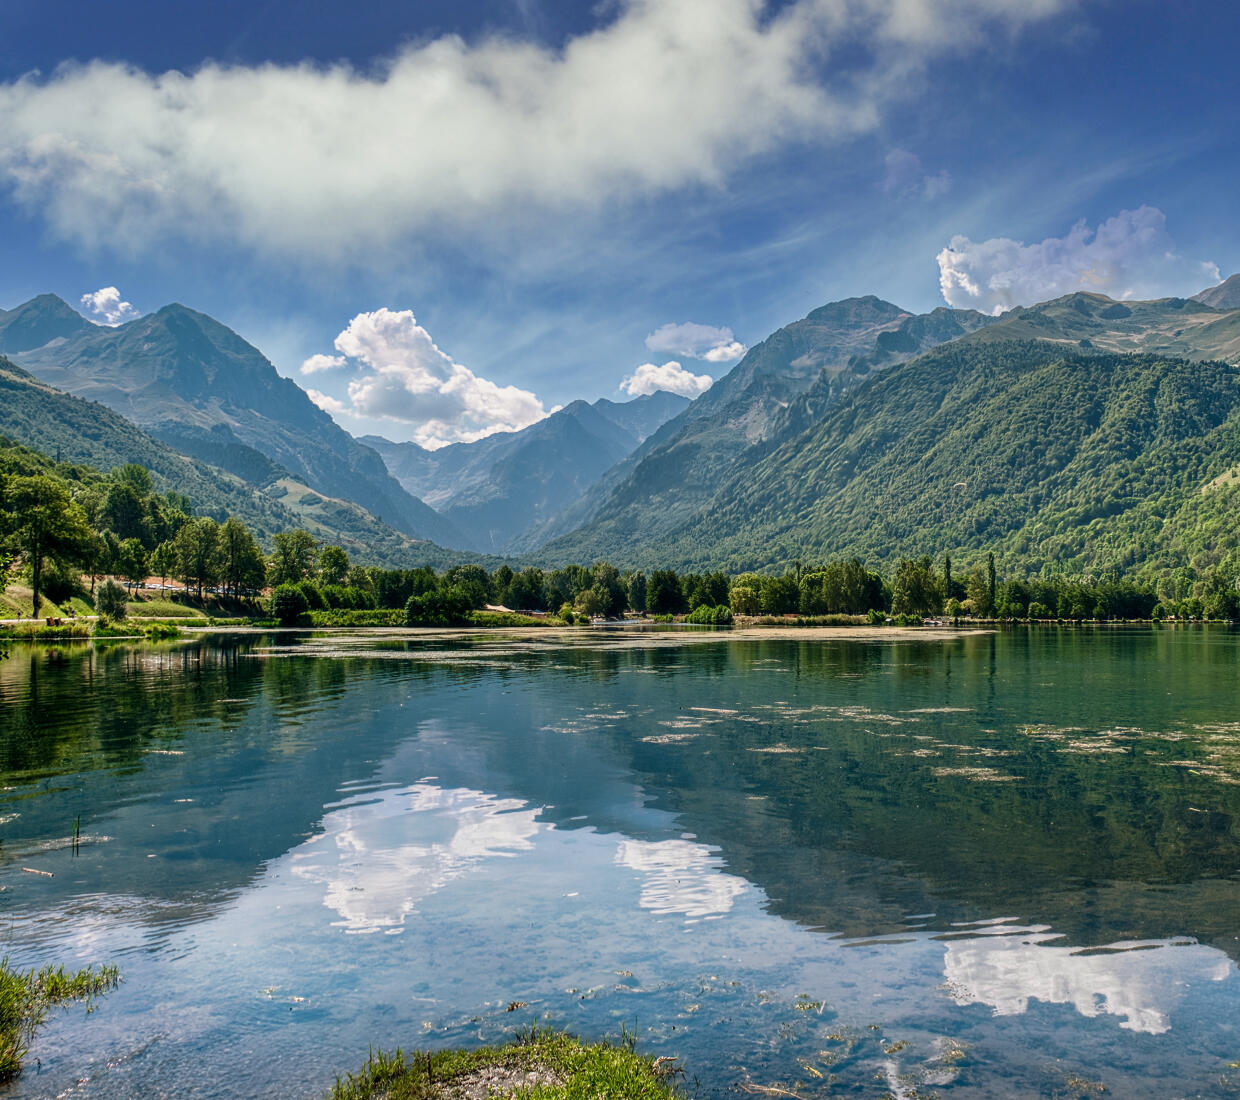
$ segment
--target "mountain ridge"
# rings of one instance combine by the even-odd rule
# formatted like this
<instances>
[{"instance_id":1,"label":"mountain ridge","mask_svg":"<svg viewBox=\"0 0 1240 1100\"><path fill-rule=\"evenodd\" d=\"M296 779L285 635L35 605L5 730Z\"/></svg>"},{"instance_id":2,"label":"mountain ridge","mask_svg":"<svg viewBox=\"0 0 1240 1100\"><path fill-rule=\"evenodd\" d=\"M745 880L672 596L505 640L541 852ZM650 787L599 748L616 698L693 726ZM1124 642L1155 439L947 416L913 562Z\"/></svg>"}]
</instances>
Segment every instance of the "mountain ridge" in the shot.
<instances>
[{"instance_id":1,"label":"mountain ridge","mask_svg":"<svg viewBox=\"0 0 1240 1100\"><path fill-rule=\"evenodd\" d=\"M425 504L408 494L389 474L379 455L347 434L292 381L279 375L262 353L217 320L176 302L115 328L94 325L79 316L80 326L70 320L71 307L55 296L43 295L0 315L0 349L40 379L61 390L102 403L177 448L192 452L203 445L203 433L216 433L218 446L233 444L256 451L328 497L350 500L409 536L451 546L464 544L462 534ZM60 334L34 348L24 345L54 328Z\"/></svg>"}]
</instances>

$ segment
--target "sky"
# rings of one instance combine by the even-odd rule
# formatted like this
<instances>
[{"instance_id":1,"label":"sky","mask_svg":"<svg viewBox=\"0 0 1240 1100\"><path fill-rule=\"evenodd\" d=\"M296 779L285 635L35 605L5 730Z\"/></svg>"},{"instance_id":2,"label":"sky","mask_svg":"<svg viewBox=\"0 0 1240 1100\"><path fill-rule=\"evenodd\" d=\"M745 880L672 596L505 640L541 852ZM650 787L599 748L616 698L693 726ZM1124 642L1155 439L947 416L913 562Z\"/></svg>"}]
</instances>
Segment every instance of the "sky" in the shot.
<instances>
[{"instance_id":1,"label":"sky","mask_svg":"<svg viewBox=\"0 0 1240 1100\"><path fill-rule=\"evenodd\" d=\"M576 398L621 400L662 387L696 397L769 333L831 300L872 293L917 313L943 305L994 312L1085 288L1120 297L1188 296L1240 270L1239 5L1230 0L607 0L429 0L401 5L368 1L0 0L0 309L50 290L101 323L120 323L177 300L236 329L348 429L433 446L521 427Z\"/></svg>"}]
</instances>

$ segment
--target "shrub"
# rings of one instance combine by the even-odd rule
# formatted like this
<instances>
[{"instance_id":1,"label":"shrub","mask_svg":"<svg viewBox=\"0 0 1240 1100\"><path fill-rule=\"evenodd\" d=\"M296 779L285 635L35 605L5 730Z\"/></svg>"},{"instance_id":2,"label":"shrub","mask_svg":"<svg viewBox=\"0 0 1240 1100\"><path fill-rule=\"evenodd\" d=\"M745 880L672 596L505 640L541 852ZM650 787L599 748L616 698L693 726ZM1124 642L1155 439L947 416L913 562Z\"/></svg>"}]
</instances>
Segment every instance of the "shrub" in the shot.
<instances>
[{"instance_id":1,"label":"shrub","mask_svg":"<svg viewBox=\"0 0 1240 1100\"><path fill-rule=\"evenodd\" d=\"M301 586L290 584L282 584L273 591L270 609L272 615L283 625L294 625L309 609L309 605Z\"/></svg>"},{"instance_id":2,"label":"shrub","mask_svg":"<svg viewBox=\"0 0 1240 1100\"><path fill-rule=\"evenodd\" d=\"M712 607L703 604L696 608L685 618L685 622L695 624L718 625L730 625L734 619L730 606L720 604Z\"/></svg>"},{"instance_id":3,"label":"shrub","mask_svg":"<svg viewBox=\"0 0 1240 1100\"><path fill-rule=\"evenodd\" d=\"M97 588L95 603L95 609L98 614L106 618L120 620L125 618L127 607L127 594L123 586L111 580L107 580Z\"/></svg>"}]
</instances>

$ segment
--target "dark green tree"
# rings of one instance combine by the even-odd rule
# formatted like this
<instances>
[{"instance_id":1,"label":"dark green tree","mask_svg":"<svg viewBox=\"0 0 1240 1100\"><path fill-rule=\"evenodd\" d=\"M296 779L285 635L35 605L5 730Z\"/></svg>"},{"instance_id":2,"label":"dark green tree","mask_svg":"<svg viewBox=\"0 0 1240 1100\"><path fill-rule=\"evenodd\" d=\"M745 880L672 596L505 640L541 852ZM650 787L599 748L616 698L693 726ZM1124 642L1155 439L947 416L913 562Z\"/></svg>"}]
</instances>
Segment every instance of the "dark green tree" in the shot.
<instances>
[{"instance_id":1,"label":"dark green tree","mask_svg":"<svg viewBox=\"0 0 1240 1100\"><path fill-rule=\"evenodd\" d=\"M176 566L178 578L188 587L196 587L198 598L202 599L204 588L218 581L220 566L220 527L217 522L209 517L199 517L188 522L179 530L174 540L177 562Z\"/></svg>"},{"instance_id":2,"label":"dark green tree","mask_svg":"<svg viewBox=\"0 0 1240 1100\"><path fill-rule=\"evenodd\" d=\"M258 589L264 583L266 569L260 547L248 527L235 517L229 517L220 528L220 576L227 590L237 597L243 589Z\"/></svg>"},{"instance_id":3,"label":"dark green tree","mask_svg":"<svg viewBox=\"0 0 1240 1100\"><path fill-rule=\"evenodd\" d=\"M33 616L38 618L44 566L49 561L64 565L81 563L88 553L90 533L83 510L70 497L67 486L63 481L44 475L14 478L7 494L12 505L13 540L31 572Z\"/></svg>"},{"instance_id":4,"label":"dark green tree","mask_svg":"<svg viewBox=\"0 0 1240 1100\"><path fill-rule=\"evenodd\" d=\"M323 547L319 555L318 564L318 572L320 583L327 585L341 585L345 582L350 566L349 558L345 550L338 546L331 545Z\"/></svg>"},{"instance_id":5,"label":"dark green tree","mask_svg":"<svg viewBox=\"0 0 1240 1100\"><path fill-rule=\"evenodd\" d=\"M315 567L319 546L318 542L311 533L303 529L296 529L278 533L273 536L274 551L268 567L268 582L274 587L284 584L297 584L309 578Z\"/></svg>"}]
</instances>

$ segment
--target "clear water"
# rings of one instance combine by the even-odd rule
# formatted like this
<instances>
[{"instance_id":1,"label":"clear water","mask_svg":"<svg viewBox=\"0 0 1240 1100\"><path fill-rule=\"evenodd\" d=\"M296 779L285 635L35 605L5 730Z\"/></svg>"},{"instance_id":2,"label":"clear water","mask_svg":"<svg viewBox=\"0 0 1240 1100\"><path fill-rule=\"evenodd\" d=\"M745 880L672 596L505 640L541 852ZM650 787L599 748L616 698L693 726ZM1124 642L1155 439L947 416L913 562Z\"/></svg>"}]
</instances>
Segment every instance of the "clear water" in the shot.
<instances>
[{"instance_id":1,"label":"clear water","mask_svg":"<svg viewBox=\"0 0 1240 1100\"><path fill-rule=\"evenodd\" d=\"M593 1037L635 1033L641 1051L677 1057L698 1097L777 1088L802 1097L1190 1097L1240 1094L1240 635L1217 629L1149 630L1024 630L938 642L730 641L662 634L562 646L496 639L436 644L272 636L136 647L15 649L0 665L0 947L13 964L117 962L124 982L88 1017L69 1007L38 1038L27 1072L0 1097L318 1097L376 1048L457 1045L501 1040L537 1020ZM77 814L84 838L76 854L68 840Z\"/></svg>"}]
</instances>

